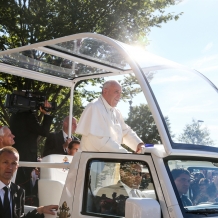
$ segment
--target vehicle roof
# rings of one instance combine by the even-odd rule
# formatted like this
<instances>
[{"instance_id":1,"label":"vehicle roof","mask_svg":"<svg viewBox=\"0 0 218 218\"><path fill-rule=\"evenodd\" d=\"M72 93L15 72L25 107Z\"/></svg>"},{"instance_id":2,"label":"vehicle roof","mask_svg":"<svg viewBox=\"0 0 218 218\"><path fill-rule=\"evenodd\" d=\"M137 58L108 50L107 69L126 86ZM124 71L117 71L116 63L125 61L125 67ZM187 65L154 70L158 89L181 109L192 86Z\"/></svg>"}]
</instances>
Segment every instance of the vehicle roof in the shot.
<instances>
[{"instance_id":1,"label":"vehicle roof","mask_svg":"<svg viewBox=\"0 0 218 218\"><path fill-rule=\"evenodd\" d=\"M105 36L92 33L81 33L60 38L37 43L0 52L0 65L3 71L7 73L23 76L25 70L25 77L42 81L70 87L73 79L95 78L101 76L134 73L129 63L132 60L128 57L135 56L140 57L139 49L134 49L130 46ZM178 65L178 64L152 54L143 50L140 50L143 54L141 57L146 57L146 61L142 60L138 57L138 62L142 63L142 68L156 68L162 65Z\"/></svg>"},{"instance_id":2,"label":"vehicle roof","mask_svg":"<svg viewBox=\"0 0 218 218\"><path fill-rule=\"evenodd\" d=\"M160 116L160 111L148 83L145 81L146 73L141 73L144 72L155 71L160 69L173 68L187 69L187 68L174 62L168 60L145 51L128 45L105 36L93 33L81 33L60 38L37 43L0 52L0 63L1 71L7 73L23 77L45 82L59 85L69 87L73 90L76 83L80 80L117 75L134 73L139 83L148 103L154 118L164 146L164 151L168 154L184 154L189 151L185 149L181 150L172 149L170 140L164 125L163 117ZM69 112L70 116L70 128L72 120L71 117L73 113L72 104L71 103ZM71 92L71 102L73 102L73 92ZM216 90L218 89L212 84ZM69 135L71 131L69 128Z\"/></svg>"}]
</instances>

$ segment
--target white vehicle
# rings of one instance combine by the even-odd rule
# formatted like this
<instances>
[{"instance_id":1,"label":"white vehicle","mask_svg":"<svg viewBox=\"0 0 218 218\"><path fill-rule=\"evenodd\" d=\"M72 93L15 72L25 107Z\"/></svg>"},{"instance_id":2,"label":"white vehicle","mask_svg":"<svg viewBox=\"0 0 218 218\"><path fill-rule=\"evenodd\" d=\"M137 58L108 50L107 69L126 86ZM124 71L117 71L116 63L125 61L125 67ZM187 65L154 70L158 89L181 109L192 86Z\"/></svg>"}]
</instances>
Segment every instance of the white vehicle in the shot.
<instances>
[{"instance_id":1,"label":"white vehicle","mask_svg":"<svg viewBox=\"0 0 218 218\"><path fill-rule=\"evenodd\" d=\"M142 92L139 96L139 101L132 100L135 106L142 104L147 104L155 121L161 140L160 144L145 148L141 154L100 153L96 152L78 152L71 161L70 156L66 162L65 156L57 155L46 156L41 163L20 163L21 166L35 166L42 167L41 177L39 181L39 205L59 204L59 209L56 216L61 218L72 217L81 218L96 217L124 217L124 210L127 218L145 217L164 218L218 217L218 203L216 203L216 194L218 198L218 191L213 191L213 199L190 206L183 206L182 202L170 171L176 168L185 168L193 175L198 171L213 184L218 164L218 88L200 73L175 63L101 35L90 33L82 33L30 45L18 48L0 52L0 68L2 72L71 88L71 102L73 102L74 88L77 82L87 79L113 76L113 79L120 78L124 75L133 74L137 79ZM98 193L104 187L116 185L119 180L119 165L124 160L140 162L143 166L142 170L144 182L139 189L145 194L145 198L128 198L124 201L121 196L108 196L106 192ZM100 202L103 197L114 204L114 208L106 207L107 211L101 209ZM60 65L56 66L47 60L42 53L61 60ZM144 129L146 119L142 117L137 128ZM189 187L188 196L193 201L193 190ZM194 126L196 131L184 131ZM73 105L71 104L69 114L73 113Z\"/></svg>"}]
</instances>

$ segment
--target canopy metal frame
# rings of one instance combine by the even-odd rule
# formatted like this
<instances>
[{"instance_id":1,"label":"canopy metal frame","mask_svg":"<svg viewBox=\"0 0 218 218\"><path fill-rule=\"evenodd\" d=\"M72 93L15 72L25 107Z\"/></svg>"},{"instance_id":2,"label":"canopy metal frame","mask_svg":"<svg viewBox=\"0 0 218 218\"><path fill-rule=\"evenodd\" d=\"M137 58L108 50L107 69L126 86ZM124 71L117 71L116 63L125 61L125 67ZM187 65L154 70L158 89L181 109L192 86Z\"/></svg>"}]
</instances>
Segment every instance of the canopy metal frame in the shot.
<instances>
[{"instance_id":1,"label":"canopy metal frame","mask_svg":"<svg viewBox=\"0 0 218 218\"><path fill-rule=\"evenodd\" d=\"M87 79L111 76L134 73L139 83L148 103L151 110L154 118L163 143L166 151L168 154L172 152L172 148L165 128L158 108L152 94L145 76L142 69L139 64L135 61L133 56L128 48L129 46L125 44L105 36L93 33L81 33L56 39L50 40L29 45L13 49L0 52L0 58L4 55L8 55L25 51L33 49L63 58L71 61L81 63L93 67L104 70L104 72L96 74L88 75L84 75L78 76L72 79L63 78L53 75L49 75L37 72L29 69L25 69L17 66L13 66L6 63L0 63L0 67L1 71L6 73L31 79L45 82L63 86L71 88L70 102L69 117L69 130L68 134L71 135L72 122L73 106L73 101L74 89L77 82ZM120 69L116 67L112 64L107 64L99 62L98 61L82 57L78 57L78 55L68 54L65 52L63 52L51 49L51 46L56 44L73 40L81 39L84 38L88 38L102 41L117 50L120 56L124 57L131 69ZM156 69L157 65L152 63L145 68L153 69L152 68ZM149 54L146 54L145 61L149 58ZM152 61L156 59L152 56ZM157 57L157 59L161 57Z\"/></svg>"}]
</instances>

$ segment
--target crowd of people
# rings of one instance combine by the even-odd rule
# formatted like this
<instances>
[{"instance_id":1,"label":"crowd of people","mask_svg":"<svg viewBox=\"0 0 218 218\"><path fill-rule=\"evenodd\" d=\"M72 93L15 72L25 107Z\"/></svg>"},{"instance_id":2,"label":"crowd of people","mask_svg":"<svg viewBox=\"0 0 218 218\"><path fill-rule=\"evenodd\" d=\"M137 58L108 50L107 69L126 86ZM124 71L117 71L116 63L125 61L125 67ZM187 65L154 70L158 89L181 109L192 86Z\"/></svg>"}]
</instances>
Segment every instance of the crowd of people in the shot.
<instances>
[{"instance_id":1,"label":"crowd of people","mask_svg":"<svg viewBox=\"0 0 218 218\"><path fill-rule=\"evenodd\" d=\"M72 136L68 137L69 131L69 116L64 118L62 128L59 132L50 133L50 128L53 118L45 108L51 107L49 102L45 100L44 108L40 107L42 120L40 123L36 115L30 111L25 111L12 114L10 118L10 129L7 125L0 128L0 151L12 162L15 158L16 166L18 166L18 159L21 161L25 161L34 162L38 160L37 155L38 136L43 136L47 138L45 143L43 157L51 154L74 155L80 148L82 151L115 152L128 152L120 144L125 144L136 152L140 152L144 143L130 127L125 122L120 112L116 107L121 97L122 87L116 80L111 80L104 83L101 96L99 98L88 104L81 116L78 126L77 125L77 120L74 116L72 119ZM26 194L30 195L35 192L39 175L39 169L35 168L19 167L16 178L16 188L22 190L20 186L26 190ZM14 183L11 182L11 178L7 180L8 184L6 184L4 179L0 173L0 194L2 191L2 200L6 194L5 195L4 187ZM73 135L75 132L82 135L81 144L79 139ZM23 212L22 210L17 216L20 217ZM13 146L11 151L6 149ZM47 213L47 207L43 207ZM43 210L39 209L40 213ZM0 153L0 160L2 159Z\"/></svg>"},{"instance_id":2,"label":"crowd of people","mask_svg":"<svg viewBox=\"0 0 218 218\"><path fill-rule=\"evenodd\" d=\"M198 205L204 203L213 203L218 202L218 175L216 171L212 172L212 178L208 175L206 175L202 172L194 172L190 173L188 170L181 168L177 169L173 169L171 172L174 182L178 192L180 198L184 207L187 206Z\"/></svg>"}]
</instances>

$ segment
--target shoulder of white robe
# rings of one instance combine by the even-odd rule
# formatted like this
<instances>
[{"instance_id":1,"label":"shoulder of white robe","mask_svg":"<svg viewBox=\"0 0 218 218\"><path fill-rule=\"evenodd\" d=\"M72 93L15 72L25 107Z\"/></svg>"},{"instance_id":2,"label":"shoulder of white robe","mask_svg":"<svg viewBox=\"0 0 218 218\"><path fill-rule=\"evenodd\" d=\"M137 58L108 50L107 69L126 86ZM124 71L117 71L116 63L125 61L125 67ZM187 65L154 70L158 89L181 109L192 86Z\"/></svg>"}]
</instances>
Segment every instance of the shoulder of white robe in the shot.
<instances>
[{"instance_id":1,"label":"shoulder of white robe","mask_svg":"<svg viewBox=\"0 0 218 218\"><path fill-rule=\"evenodd\" d=\"M102 119L104 119L104 114L103 116L99 116L99 114L102 114L103 108L102 109L103 105L100 101L97 101L89 103L82 114L77 127L76 132L78 134L86 135L86 136L91 133L91 134L99 136L102 136L102 134L100 133L104 128L100 125L104 123ZM96 128L92 125L97 125L98 127ZM99 100L98 98L97 100Z\"/></svg>"}]
</instances>

